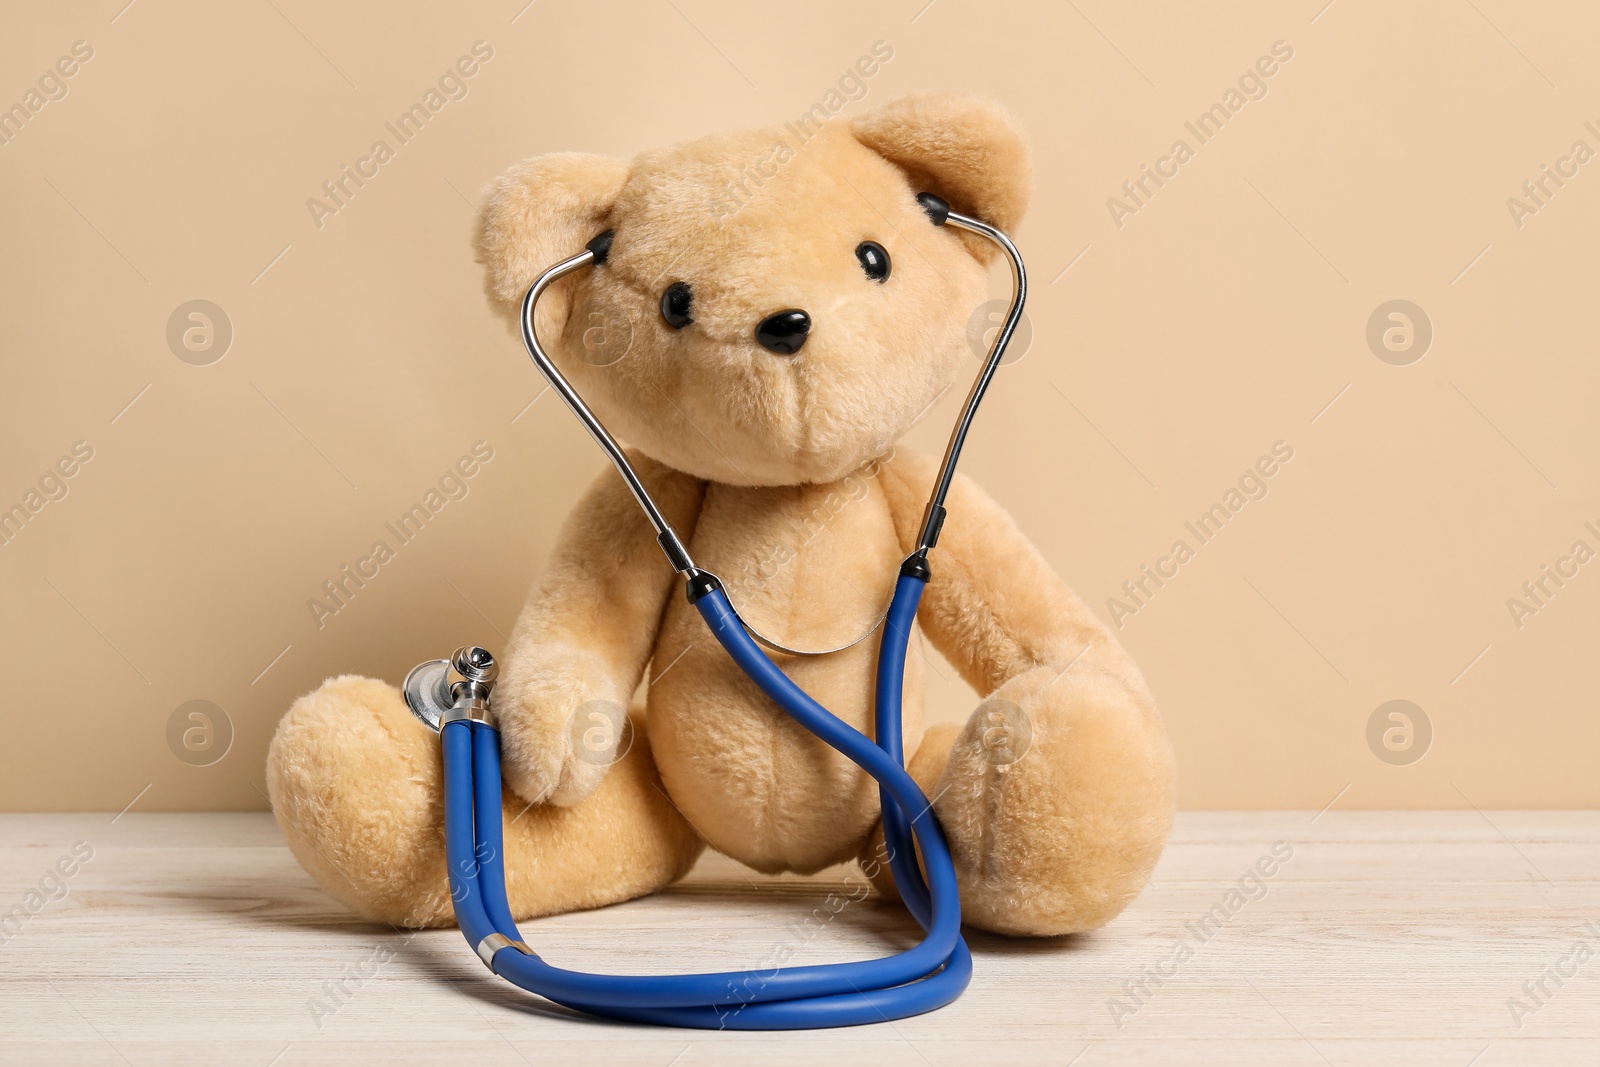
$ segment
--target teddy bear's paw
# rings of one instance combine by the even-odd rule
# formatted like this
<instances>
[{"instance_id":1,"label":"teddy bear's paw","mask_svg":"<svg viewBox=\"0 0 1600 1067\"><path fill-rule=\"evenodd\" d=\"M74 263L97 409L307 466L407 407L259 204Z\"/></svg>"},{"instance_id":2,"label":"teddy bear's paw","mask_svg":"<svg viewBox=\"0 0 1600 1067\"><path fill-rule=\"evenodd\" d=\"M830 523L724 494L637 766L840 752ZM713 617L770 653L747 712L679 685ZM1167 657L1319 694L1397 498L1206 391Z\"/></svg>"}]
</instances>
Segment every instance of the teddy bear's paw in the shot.
<instances>
[{"instance_id":1,"label":"teddy bear's paw","mask_svg":"<svg viewBox=\"0 0 1600 1067\"><path fill-rule=\"evenodd\" d=\"M267 777L273 808L292 853L328 894L362 916L399 926L447 926L454 921L444 858L442 769L437 736L413 719L397 688L375 680L349 676L332 679L294 704L278 728L269 751ZM704 845L663 792L643 732L590 797L573 806L531 805L507 791L502 797L507 898L517 920L620 902L660 889L688 872Z\"/></svg>"},{"instance_id":2,"label":"teddy bear's paw","mask_svg":"<svg viewBox=\"0 0 1600 1067\"><path fill-rule=\"evenodd\" d=\"M531 645L512 650L492 698L492 708L500 731L504 778L509 788L528 802L571 806L592 794L609 768L625 755L635 738L626 707L629 697L604 661L593 653L563 646Z\"/></svg>"},{"instance_id":3,"label":"teddy bear's paw","mask_svg":"<svg viewBox=\"0 0 1600 1067\"><path fill-rule=\"evenodd\" d=\"M1173 757L1160 720L1143 687L1081 662L1062 671L1040 666L1013 678L980 705L950 744L948 757L930 795L955 857L965 919L979 927L1006 934L1050 936L1097 928L1116 916L1147 883L1171 827L1174 802ZM934 754L919 751L913 764L927 764Z\"/></svg>"}]
</instances>

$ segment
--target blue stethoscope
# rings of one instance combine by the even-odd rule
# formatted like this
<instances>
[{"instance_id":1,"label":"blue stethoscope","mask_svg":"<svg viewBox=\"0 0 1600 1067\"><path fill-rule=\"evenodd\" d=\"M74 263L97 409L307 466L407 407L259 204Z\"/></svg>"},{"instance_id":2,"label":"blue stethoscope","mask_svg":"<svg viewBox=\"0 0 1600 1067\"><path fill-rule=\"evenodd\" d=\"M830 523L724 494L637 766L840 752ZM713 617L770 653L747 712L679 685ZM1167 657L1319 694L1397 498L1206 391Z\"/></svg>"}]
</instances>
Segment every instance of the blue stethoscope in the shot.
<instances>
[{"instance_id":1,"label":"blue stethoscope","mask_svg":"<svg viewBox=\"0 0 1600 1067\"><path fill-rule=\"evenodd\" d=\"M958 885L950 853L929 801L902 765L901 702L905 656L917 608L931 573L927 561L946 516L944 504L971 421L1021 317L1027 280L1019 252L1003 232L952 211L944 201L926 192L917 198L933 221L982 236L999 245L1010 261L1014 290L1009 309L951 436L922 524L916 549L902 564L887 613L871 628L883 627L875 684L875 740L839 719L792 682L756 643L796 655L827 654L787 648L763 637L740 619L716 575L696 566L615 442L547 356L534 333L534 308L551 283L582 268L604 264L610 249L611 231L594 238L584 251L549 268L529 287L521 306L521 331L529 356L616 466L658 534L658 543L686 584L686 595L735 664L777 705L810 732L865 770L878 782L887 859L900 895L925 934L916 947L863 962L681 975L641 976L601 975L563 969L541 959L524 943L509 910L504 880L499 737L490 717L489 698L498 670L490 653L474 645L416 667L405 680L404 695L413 712L440 735L444 770L446 859L455 917L463 934L490 970L529 991L579 1011L620 1020L705 1029L780 1030L869 1024L917 1015L951 1003L966 987L972 974L971 956L961 935Z\"/></svg>"}]
</instances>

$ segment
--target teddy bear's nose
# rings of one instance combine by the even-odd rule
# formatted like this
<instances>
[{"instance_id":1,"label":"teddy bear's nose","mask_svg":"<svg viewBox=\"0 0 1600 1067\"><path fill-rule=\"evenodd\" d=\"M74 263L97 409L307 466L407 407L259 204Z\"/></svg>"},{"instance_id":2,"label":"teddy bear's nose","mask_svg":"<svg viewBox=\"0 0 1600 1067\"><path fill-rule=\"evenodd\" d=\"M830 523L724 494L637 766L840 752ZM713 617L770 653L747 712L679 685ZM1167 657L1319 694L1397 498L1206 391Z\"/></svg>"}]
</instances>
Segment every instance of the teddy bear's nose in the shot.
<instances>
[{"instance_id":1,"label":"teddy bear's nose","mask_svg":"<svg viewBox=\"0 0 1600 1067\"><path fill-rule=\"evenodd\" d=\"M792 355L797 353L805 343L811 324L809 313L798 309L789 309L774 314L761 321L756 328L755 335L758 343L771 352L781 355Z\"/></svg>"}]
</instances>

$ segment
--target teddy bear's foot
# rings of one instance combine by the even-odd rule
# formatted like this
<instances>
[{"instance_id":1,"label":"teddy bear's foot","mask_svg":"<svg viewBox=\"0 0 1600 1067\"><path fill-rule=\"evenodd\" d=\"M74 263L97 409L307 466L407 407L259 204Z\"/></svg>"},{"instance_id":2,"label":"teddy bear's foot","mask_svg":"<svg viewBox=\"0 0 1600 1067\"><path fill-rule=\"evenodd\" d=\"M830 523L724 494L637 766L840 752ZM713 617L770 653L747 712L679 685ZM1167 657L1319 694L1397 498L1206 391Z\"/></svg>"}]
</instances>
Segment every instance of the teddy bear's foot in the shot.
<instances>
[{"instance_id":1,"label":"teddy bear's foot","mask_svg":"<svg viewBox=\"0 0 1600 1067\"><path fill-rule=\"evenodd\" d=\"M1150 697L1116 675L1080 663L1063 672L1037 667L1009 681L979 707L963 728L946 724L929 729L907 768L932 800L955 860L965 922L990 931L1013 935L1052 936L1097 928L1116 916L1146 884L1170 830L1174 804L1173 757ZM886 864L870 862L870 850L883 848L878 835L862 860L881 890L893 894Z\"/></svg>"},{"instance_id":2,"label":"teddy bear's foot","mask_svg":"<svg viewBox=\"0 0 1600 1067\"><path fill-rule=\"evenodd\" d=\"M415 721L397 688L377 680L347 676L331 679L293 704L274 736L268 757L267 781L274 812L295 857L330 895L365 917L401 926L440 926L454 922L446 876L442 829L442 769L437 736ZM693 864L704 845L662 791L641 723L635 723L634 743L585 800L571 807L530 806L508 791L503 794L507 890L511 911L518 920L612 903L648 894L680 878Z\"/></svg>"}]
</instances>

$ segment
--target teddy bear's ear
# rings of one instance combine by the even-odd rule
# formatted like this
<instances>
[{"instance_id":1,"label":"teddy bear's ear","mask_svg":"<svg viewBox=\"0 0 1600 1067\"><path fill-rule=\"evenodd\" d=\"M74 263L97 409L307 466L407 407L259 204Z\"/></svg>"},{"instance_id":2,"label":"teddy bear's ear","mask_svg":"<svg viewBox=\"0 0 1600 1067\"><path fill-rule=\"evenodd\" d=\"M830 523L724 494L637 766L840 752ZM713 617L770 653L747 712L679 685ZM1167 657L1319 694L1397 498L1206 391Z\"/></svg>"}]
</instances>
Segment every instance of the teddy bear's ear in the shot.
<instances>
[{"instance_id":1,"label":"teddy bear's ear","mask_svg":"<svg viewBox=\"0 0 1600 1067\"><path fill-rule=\"evenodd\" d=\"M856 139L905 171L915 193L930 192L947 201L952 208L1008 232L1018 224L1026 208L1032 182L1030 152L1018 122L997 103L974 95L937 93L909 96L862 115L851 123Z\"/></svg>"},{"instance_id":2,"label":"teddy bear's ear","mask_svg":"<svg viewBox=\"0 0 1600 1067\"><path fill-rule=\"evenodd\" d=\"M584 250L586 244L605 229L607 216L628 175L628 164L615 158L581 153L553 153L527 159L509 169L491 185L476 240L478 259L486 268L486 289L492 301L513 317L528 286L547 268ZM557 283L540 304L539 319L552 325L565 322L568 304L564 285Z\"/></svg>"}]
</instances>

